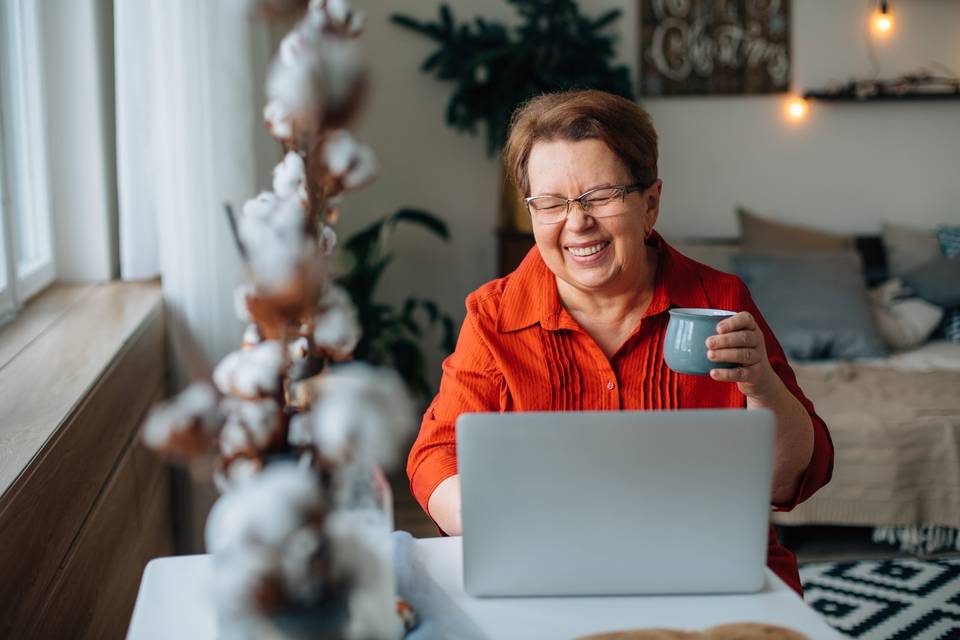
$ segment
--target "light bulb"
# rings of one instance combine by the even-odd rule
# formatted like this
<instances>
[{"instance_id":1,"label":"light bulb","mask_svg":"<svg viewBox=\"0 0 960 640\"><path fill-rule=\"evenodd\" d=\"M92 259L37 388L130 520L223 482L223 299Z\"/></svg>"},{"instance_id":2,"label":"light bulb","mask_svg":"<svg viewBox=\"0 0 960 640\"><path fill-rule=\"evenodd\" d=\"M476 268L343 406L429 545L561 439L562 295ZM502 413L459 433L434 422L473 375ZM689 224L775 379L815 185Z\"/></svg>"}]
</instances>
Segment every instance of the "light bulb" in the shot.
<instances>
[{"instance_id":1,"label":"light bulb","mask_svg":"<svg viewBox=\"0 0 960 640\"><path fill-rule=\"evenodd\" d=\"M872 23L872 29L875 35L882 36L887 36L891 32L894 25L893 17L890 12L889 2L886 0L882 0L877 11L873 14Z\"/></svg>"},{"instance_id":2,"label":"light bulb","mask_svg":"<svg viewBox=\"0 0 960 640\"><path fill-rule=\"evenodd\" d=\"M806 116L808 112L808 105L806 100L800 97L795 97L788 100L786 107L786 113L791 120L798 121L803 120Z\"/></svg>"},{"instance_id":3,"label":"light bulb","mask_svg":"<svg viewBox=\"0 0 960 640\"><path fill-rule=\"evenodd\" d=\"M877 13L874 18L874 28L878 33L883 34L889 33L893 26L893 19L889 13Z\"/></svg>"}]
</instances>

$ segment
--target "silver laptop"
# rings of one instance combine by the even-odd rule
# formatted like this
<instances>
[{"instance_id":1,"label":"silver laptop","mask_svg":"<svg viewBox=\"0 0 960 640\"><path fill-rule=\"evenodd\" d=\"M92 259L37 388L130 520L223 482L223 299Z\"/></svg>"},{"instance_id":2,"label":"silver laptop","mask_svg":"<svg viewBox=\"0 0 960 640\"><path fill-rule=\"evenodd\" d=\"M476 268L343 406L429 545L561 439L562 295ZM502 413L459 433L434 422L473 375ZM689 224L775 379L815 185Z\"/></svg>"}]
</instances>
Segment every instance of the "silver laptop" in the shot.
<instances>
[{"instance_id":1,"label":"silver laptop","mask_svg":"<svg viewBox=\"0 0 960 640\"><path fill-rule=\"evenodd\" d=\"M464 414L457 421L457 448L462 490L464 589L476 596L558 596L754 592L763 588L771 494L774 415L767 410L685 410L681 411Z\"/></svg>"}]
</instances>

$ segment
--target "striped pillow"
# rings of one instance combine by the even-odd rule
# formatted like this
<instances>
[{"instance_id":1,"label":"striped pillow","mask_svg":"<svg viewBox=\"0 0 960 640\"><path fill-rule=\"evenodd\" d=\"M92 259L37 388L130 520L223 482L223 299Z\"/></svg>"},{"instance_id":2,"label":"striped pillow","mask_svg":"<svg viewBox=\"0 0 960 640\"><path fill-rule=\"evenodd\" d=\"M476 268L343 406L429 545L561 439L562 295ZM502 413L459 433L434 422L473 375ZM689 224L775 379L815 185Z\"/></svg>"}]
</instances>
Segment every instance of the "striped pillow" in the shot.
<instances>
[{"instance_id":1,"label":"striped pillow","mask_svg":"<svg viewBox=\"0 0 960 640\"><path fill-rule=\"evenodd\" d=\"M942 226L937 229L937 236L941 250L946 257L960 256L960 226ZM944 321L944 331L946 339L952 342L960 343L960 308L955 308L947 310Z\"/></svg>"}]
</instances>

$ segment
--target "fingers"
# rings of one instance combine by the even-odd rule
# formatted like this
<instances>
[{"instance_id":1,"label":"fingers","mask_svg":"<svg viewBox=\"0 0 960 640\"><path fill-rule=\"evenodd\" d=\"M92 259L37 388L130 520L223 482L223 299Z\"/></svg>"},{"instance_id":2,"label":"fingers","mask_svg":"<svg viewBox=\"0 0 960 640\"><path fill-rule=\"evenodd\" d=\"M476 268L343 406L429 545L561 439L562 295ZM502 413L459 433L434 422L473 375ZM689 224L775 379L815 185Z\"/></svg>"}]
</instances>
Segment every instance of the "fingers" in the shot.
<instances>
[{"instance_id":1,"label":"fingers","mask_svg":"<svg viewBox=\"0 0 960 640\"><path fill-rule=\"evenodd\" d=\"M744 311L736 314L718 323L717 328L717 333L722 334L731 333L735 331L745 330L752 331L758 328L754 318L749 312Z\"/></svg>"},{"instance_id":2,"label":"fingers","mask_svg":"<svg viewBox=\"0 0 960 640\"><path fill-rule=\"evenodd\" d=\"M748 331L743 330L712 336L706 340L706 346L710 349L749 348L754 348L760 345L762 338L762 334L758 331Z\"/></svg>"},{"instance_id":3,"label":"fingers","mask_svg":"<svg viewBox=\"0 0 960 640\"><path fill-rule=\"evenodd\" d=\"M749 383L758 375L746 367L737 367L728 369L712 369L709 376L714 380L726 382Z\"/></svg>"},{"instance_id":4,"label":"fingers","mask_svg":"<svg viewBox=\"0 0 960 640\"><path fill-rule=\"evenodd\" d=\"M708 359L715 362L737 363L746 366L750 366L759 363L764 357L763 353L758 349L754 348L732 348L728 349L712 349L708 350L707 355Z\"/></svg>"}]
</instances>

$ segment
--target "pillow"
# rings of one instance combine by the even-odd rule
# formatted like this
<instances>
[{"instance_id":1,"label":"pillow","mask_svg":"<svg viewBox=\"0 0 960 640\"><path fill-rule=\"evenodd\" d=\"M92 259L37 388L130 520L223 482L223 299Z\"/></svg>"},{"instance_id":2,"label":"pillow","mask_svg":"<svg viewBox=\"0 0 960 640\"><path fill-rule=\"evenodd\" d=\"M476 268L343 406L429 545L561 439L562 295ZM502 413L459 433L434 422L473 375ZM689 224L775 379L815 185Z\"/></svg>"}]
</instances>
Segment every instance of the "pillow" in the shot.
<instances>
[{"instance_id":1,"label":"pillow","mask_svg":"<svg viewBox=\"0 0 960 640\"><path fill-rule=\"evenodd\" d=\"M930 261L942 257L940 246L936 234L931 230L904 225L885 223L881 226L881 236L886 254L888 269L891 276L901 277Z\"/></svg>"},{"instance_id":2,"label":"pillow","mask_svg":"<svg viewBox=\"0 0 960 640\"><path fill-rule=\"evenodd\" d=\"M863 279L860 258L854 250L839 252L823 252L812 254L789 254L777 255L743 254L733 257L735 271L746 283L757 304L788 356L798 359L881 357L888 353L875 324Z\"/></svg>"},{"instance_id":3,"label":"pillow","mask_svg":"<svg viewBox=\"0 0 960 640\"><path fill-rule=\"evenodd\" d=\"M737 211L743 247L744 251L752 253L767 252L773 253L811 251L839 251L854 248L854 240L851 236L837 235L801 226L783 223L775 220L757 215L741 207Z\"/></svg>"},{"instance_id":4,"label":"pillow","mask_svg":"<svg viewBox=\"0 0 960 640\"><path fill-rule=\"evenodd\" d=\"M941 250L945 256L950 257L960 256L960 226L943 226L938 228L937 235ZM952 342L960 343L960 308L955 308L948 311L945 319L944 328L944 332L946 339Z\"/></svg>"},{"instance_id":5,"label":"pillow","mask_svg":"<svg viewBox=\"0 0 960 640\"><path fill-rule=\"evenodd\" d=\"M909 286L918 297L941 307L951 307L960 306L960 255L950 257L939 257L911 271L903 276L903 282Z\"/></svg>"},{"instance_id":6,"label":"pillow","mask_svg":"<svg viewBox=\"0 0 960 640\"><path fill-rule=\"evenodd\" d=\"M733 273L732 257L741 251L739 245L733 244L711 243L691 240L671 243L676 250L687 257L722 272Z\"/></svg>"},{"instance_id":7,"label":"pillow","mask_svg":"<svg viewBox=\"0 0 960 640\"><path fill-rule=\"evenodd\" d=\"M909 291L899 279L892 279L869 292L874 317L878 330L886 345L894 349L908 349L919 345L926 341L938 326L944 314L941 308L922 299L909 296Z\"/></svg>"}]
</instances>

